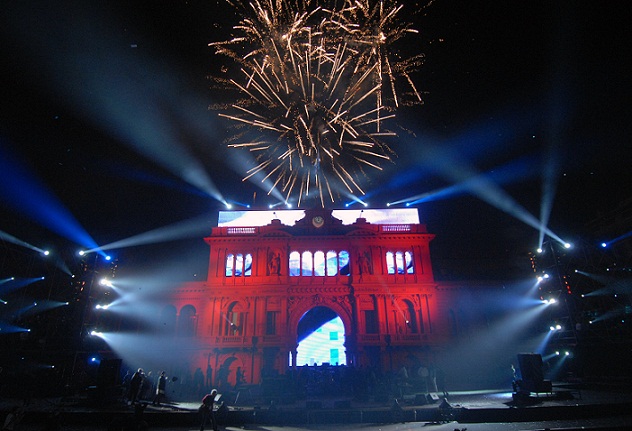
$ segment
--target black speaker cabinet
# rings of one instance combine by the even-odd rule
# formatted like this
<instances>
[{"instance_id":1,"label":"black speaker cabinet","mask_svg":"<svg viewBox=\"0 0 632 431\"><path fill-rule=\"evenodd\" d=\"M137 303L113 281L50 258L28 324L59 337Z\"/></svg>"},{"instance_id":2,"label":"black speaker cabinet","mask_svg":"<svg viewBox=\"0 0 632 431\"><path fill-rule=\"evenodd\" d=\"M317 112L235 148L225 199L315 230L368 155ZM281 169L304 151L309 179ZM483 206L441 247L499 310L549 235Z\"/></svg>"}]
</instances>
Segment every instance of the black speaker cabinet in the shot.
<instances>
[{"instance_id":1,"label":"black speaker cabinet","mask_svg":"<svg viewBox=\"0 0 632 431\"><path fill-rule=\"evenodd\" d=\"M543 363L542 358L540 354L528 353L530 354L518 354L518 360L522 378L523 381L536 383L544 381L543 368Z\"/></svg>"}]
</instances>

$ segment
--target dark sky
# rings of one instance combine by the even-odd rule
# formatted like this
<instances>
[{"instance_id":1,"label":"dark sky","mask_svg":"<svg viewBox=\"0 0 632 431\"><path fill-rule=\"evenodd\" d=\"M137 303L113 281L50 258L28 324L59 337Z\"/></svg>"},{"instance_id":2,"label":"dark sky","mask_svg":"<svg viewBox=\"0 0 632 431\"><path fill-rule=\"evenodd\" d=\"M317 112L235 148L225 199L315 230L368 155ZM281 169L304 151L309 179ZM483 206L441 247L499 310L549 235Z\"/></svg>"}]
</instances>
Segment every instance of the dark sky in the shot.
<instances>
[{"instance_id":1,"label":"dark sky","mask_svg":"<svg viewBox=\"0 0 632 431\"><path fill-rule=\"evenodd\" d=\"M0 156L28 172L28 177L69 211L99 245L192 218L208 219L208 228L184 240L167 243L152 258L160 259L193 250L199 255L206 247L199 238L208 232L221 205L175 174L182 159L198 161L225 198L263 208L274 201L254 184L240 182L245 173L227 162L236 150L227 150L228 124L207 108L222 97L211 87L206 75L217 72L227 60L214 55L207 43L224 39L238 18L223 1L35 1L5 2L0 18L0 51L2 58ZM544 173L550 164L556 191L549 226L563 238L591 238L584 225L599 214L615 209L620 201L632 195L630 81L631 8L627 2L437 0L422 13L415 13L417 2L406 2L402 19L410 19L420 31L399 48L406 53L426 53L425 64L413 78L425 95L423 105L398 111L399 139L391 144L399 157L381 172L372 172L366 198L372 207L382 207L388 202L452 186L464 172L498 174L492 177L508 198L539 218ZM437 236L433 244L439 257L492 256L508 252L522 253L535 245L538 231L477 197L463 192L419 204L420 217ZM15 196L32 193L23 182L5 172L0 200L0 230L34 244L66 242L17 205ZM174 144L165 154L147 155L146 144L158 141ZM126 251L130 262L134 252Z\"/></svg>"}]
</instances>

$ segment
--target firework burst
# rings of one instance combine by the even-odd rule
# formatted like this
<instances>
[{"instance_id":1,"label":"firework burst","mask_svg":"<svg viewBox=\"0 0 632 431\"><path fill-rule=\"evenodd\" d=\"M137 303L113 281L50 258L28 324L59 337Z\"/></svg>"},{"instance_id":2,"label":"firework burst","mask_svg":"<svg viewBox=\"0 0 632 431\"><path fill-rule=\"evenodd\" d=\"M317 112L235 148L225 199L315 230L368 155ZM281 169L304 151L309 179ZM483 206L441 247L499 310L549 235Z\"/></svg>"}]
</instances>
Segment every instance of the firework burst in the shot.
<instances>
[{"instance_id":1,"label":"firework burst","mask_svg":"<svg viewBox=\"0 0 632 431\"><path fill-rule=\"evenodd\" d=\"M381 164L391 160L394 154L383 139L396 135L386 128L386 121L394 118L394 112L400 105L421 102L421 98L409 74L422 65L422 55L402 59L394 48L395 43L414 30L396 19L402 7L390 1L347 0L343 2L302 0L264 0L251 2L229 1L241 17L232 39L210 44L218 54L230 57L240 68L236 77L221 80L229 87L238 91L239 95L232 105L223 107L221 116L248 127L239 140L229 143L230 147L247 149L255 155L256 164L247 172L244 181L256 175L273 184L270 192L276 188L289 200L292 195L298 195L298 202L315 191L324 207L326 201L335 202L340 186L350 193L364 194L361 184L366 177L365 167L381 170ZM404 92L396 91L401 80L408 89Z\"/></svg>"}]
</instances>

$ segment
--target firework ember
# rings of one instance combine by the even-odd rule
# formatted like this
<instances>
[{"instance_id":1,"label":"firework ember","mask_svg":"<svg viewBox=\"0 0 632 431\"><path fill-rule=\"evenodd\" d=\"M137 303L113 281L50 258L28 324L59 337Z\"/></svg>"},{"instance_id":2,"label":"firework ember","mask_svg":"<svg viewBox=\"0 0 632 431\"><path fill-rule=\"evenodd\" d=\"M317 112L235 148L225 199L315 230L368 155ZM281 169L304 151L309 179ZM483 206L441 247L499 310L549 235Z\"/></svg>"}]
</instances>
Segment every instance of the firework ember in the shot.
<instances>
[{"instance_id":1,"label":"firework ember","mask_svg":"<svg viewBox=\"0 0 632 431\"><path fill-rule=\"evenodd\" d=\"M341 187L351 193L364 194L361 184L367 178L365 167L381 170L381 163L391 160L394 154L383 138L396 135L386 128L396 109L402 105L422 102L410 75L422 65L422 55L401 59L394 47L395 43L415 30L397 20L402 7L390 1L348 0L343 2L302 0L266 0L253 2L229 1L241 17L232 39L211 44L219 54L229 57L241 69L237 76L221 81L240 93L234 103L225 107L220 115L248 127L230 147L245 148L255 155L256 165L249 170L244 180L257 175L270 182L288 198L297 193L299 206L304 196L316 192L323 207L326 200L334 202Z\"/></svg>"}]
</instances>

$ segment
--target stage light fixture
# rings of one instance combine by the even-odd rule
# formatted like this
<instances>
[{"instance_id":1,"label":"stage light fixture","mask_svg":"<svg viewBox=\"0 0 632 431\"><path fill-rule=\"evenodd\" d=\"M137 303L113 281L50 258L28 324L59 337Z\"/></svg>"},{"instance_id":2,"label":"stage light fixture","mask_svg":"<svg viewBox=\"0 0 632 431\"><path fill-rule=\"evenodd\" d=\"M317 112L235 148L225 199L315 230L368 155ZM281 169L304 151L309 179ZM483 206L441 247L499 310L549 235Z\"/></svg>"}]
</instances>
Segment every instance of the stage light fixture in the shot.
<instances>
[{"instance_id":1,"label":"stage light fixture","mask_svg":"<svg viewBox=\"0 0 632 431\"><path fill-rule=\"evenodd\" d=\"M541 248L539 248L535 251L538 251L536 252L540 254L543 253L543 249Z\"/></svg>"},{"instance_id":2,"label":"stage light fixture","mask_svg":"<svg viewBox=\"0 0 632 431\"><path fill-rule=\"evenodd\" d=\"M561 352L557 351L554 353L559 356L561 354L559 353Z\"/></svg>"},{"instance_id":3,"label":"stage light fixture","mask_svg":"<svg viewBox=\"0 0 632 431\"><path fill-rule=\"evenodd\" d=\"M105 258L106 261L111 261L111 259L112 259L110 255L106 255Z\"/></svg>"},{"instance_id":4,"label":"stage light fixture","mask_svg":"<svg viewBox=\"0 0 632 431\"><path fill-rule=\"evenodd\" d=\"M78 253L79 256L84 256L86 252L84 250L80 250Z\"/></svg>"},{"instance_id":5,"label":"stage light fixture","mask_svg":"<svg viewBox=\"0 0 632 431\"><path fill-rule=\"evenodd\" d=\"M50 255L50 251L46 250L41 253L45 256L49 256Z\"/></svg>"},{"instance_id":6,"label":"stage light fixture","mask_svg":"<svg viewBox=\"0 0 632 431\"><path fill-rule=\"evenodd\" d=\"M607 243L603 242L602 241L601 246L602 248L606 248L607 247Z\"/></svg>"},{"instance_id":7,"label":"stage light fixture","mask_svg":"<svg viewBox=\"0 0 632 431\"><path fill-rule=\"evenodd\" d=\"M567 350L565 353L565 356L569 356L570 354L569 350L568 352Z\"/></svg>"},{"instance_id":8,"label":"stage light fixture","mask_svg":"<svg viewBox=\"0 0 632 431\"><path fill-rule=\"evenodd\" d=\"M573 246L571 244L567 242L568 243L564 243L564 247L567 249L569 249Z\"/></svg>"}]
</instances>

